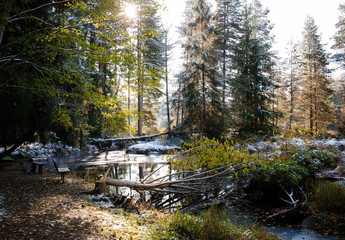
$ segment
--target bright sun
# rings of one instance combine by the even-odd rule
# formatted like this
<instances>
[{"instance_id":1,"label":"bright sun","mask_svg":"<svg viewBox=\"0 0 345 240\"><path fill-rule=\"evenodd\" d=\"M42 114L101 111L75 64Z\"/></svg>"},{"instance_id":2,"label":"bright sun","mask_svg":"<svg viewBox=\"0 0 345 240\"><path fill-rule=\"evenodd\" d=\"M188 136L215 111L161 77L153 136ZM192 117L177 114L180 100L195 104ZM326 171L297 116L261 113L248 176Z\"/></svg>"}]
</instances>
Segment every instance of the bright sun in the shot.
<instances>
[{"instance_id":1,"label":"bright sun","mask_svg":"<svg viewBox=\"0 0 345 240\"><path fill-rule=\"evenodd\" d=\"M134 19L136 17L137 13L136 7L132 4L126 4L124 8L124 10L127 16L130 18Z\"/></svg>"}]
</instances>

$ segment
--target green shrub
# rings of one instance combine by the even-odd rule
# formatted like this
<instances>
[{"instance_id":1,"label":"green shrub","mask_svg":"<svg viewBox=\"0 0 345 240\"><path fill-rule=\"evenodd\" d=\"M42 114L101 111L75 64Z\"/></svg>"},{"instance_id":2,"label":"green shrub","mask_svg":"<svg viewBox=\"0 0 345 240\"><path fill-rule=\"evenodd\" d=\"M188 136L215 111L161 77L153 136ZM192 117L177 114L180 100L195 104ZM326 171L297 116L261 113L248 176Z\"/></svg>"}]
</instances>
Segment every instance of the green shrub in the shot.
<instances>
[{"instance_id":1,"label":"green shrub","mask_svg":"<svg viewBox=\"0 0 345 240\"><path fill-rule=\"evenodd\" d=\"M333 169L339 159L339 157L332 153L327 149L313 150L302 150L290 145L282 145L280 148L272 152L269 156L261 157L259 161L256 161L248 171L253 177L257 181L271 182L286 187L297 186L307 179L314 176L314 173L323 169Z\"/></svg>"},{"instance_id":2,"label":"green shrub","mask_svg":"<svg viewBox=\"0 0 345 240\"><path fill-rule=\"evenodd\" d=\"M345 186L337 183L326 181L325 182L321 182L317 183L311 196L311 201L313 206L314 206L321 211L328 213L339 214L344 214L345 212Z\"/></svg>"},{"instance_id":3,"label":"green shrub","mask_svg":"<svg viewBox=\"0 0 345 240\"><path fill-rule=\"evenodd\" d=\"M261 182L269 182L280 186L287 187L296 186L301 182L303 178L308 175L308 170L304 167L298 164L296 161L288 159L289 160L283 159L278 159L274 161L264 160L256 162L253 167L248 170L248 172L252 177L254 181L258 183Z\"/></svg>"},{"instance_id":4,"label":"green shrub","mask_svg":"<svg viewBox=\"0 0 345 240\"><path fill-rule=\"evenodd\" d=\"M253 227L253 229L246 228L242 228L238 227L229 221L224 211L213 208L197 216L190 215L185 213L177 212L169 224L169 229L170 235L178 239L213 240L231 240L244 239L242 240L251 239L279 239L276 237L268 233L262 229ZM165 239L170 239L165 236L164 240Z\"/></svg>"},{"instance_id":5,"label":"green shrub","mask_svg":"<svg viewBox=\"0 0 345 240\"><path fill-rule=\"evenodd\" d=\"M308 145L307 149L299 149L295 146L291 144L280 144L275 149L270 147L263 152L252 154L245 148L227 141L223 143L213 140L205 138L191 143L185 144L180 154L176 154L170 157L171 166L177 171L183 171L200 169L205 170L216 168L220 166L229 165L233 166L233 170L232 174L241 180L253 180L258 183L271 183L276 186L291 187L302 184L307 179L313 177L315 172L325 169L331 169L335 167L337 162L340 158L328 148L324 148L311 144Z\"/></svg>"}]
</instances>

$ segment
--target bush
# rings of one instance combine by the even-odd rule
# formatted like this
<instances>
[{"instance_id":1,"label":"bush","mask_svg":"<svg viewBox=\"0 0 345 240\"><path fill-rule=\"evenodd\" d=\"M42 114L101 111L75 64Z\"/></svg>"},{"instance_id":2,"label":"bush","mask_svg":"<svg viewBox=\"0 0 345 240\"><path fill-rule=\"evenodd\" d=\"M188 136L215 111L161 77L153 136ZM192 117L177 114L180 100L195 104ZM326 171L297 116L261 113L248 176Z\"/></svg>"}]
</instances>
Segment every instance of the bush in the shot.
<instances>
[{"instance_id":1,"label":"bush","mask_svg":"<svg viewBox=\"0 0 345 240\"><path fill-rule=\"evenodd\" d=\"M227 218L226 214L224 211L212 208L204 213L203 213L198 216L195 216L179 212L176 213L171 221L168 226L170 234L170 236L173 236L178 239L213 240L218 240L257 239L278 239L277 237L266 232L262 229L255 228L251 229L238 227L230 222ZM169 239L166 235L163 239Z\"/></svg>"},{"instance_id":2,"label":"bush","mask_svg":"<svg viewBox=\"0 0 345 240\"><path fill-rule=\"evenodd\" d=\"M325 182L321 182L317 183L311 196L311 201L313 206L314 206L321 211L327 213L340 214L344 214L345 212L345 186L337 183L327 181Z\"/></svg>"},{"instance_id":3,"label":"bush","mask_svg":"<svg viewBox=\"0 0 345 240\"><path fill-rule=\"evenodd\" d=\"M233 165L245 163L253 159L255 155L250 155L249 152L243 149L236 149L232 143L227 141L221 144L218 140L212 139L203 138L197 141L183 144L182 149L182 153L178 154L177 153L173 153L168 160L170 161L173 168L178 171L184 171L201 169L206 170L226 165Z\"/></svg>"},{"instance_id":4,"label":"bush","mask_svg":"<svg viewBox=\"0 0 345 240\"><path fill-rule=\"evenodd\" d=\"M334 168L339 158L326 149L314 150L302 150L290 145L282 145L280 148L273 151L270 155L262 156L258 162L257 160L249 170L249 173L253 176L254 180L258 181L271 182L286 187L290 187L298 185L305 181L307 179L313 177L315 172L325 169Z\"/></svg>"},{"instance_id":5,"label":"bush","mask_svg":"<svg viewBox=\"0 0 345 240\"><path fill-rule=\"evenodd\" d=\"M171 165L176 171L199 170L206 170L226 165L230 165L234 168L232 174L240 180L246 181L251 180L254 184L261 185L270 185L278 187L288 188L303 184L308 178L313 178L315 172L325 169L331 169L335 167L337 162L340 158L328 148L323 148L312 145L308 146L303 149L299 149L295 146L291 144L275 144L276 148L270 147L269 151L252 154L245 148L227 141L223 143L205 138L195 142L185 144L181 153L175 155L170 158Z\"/></svg>"}]
</instances>

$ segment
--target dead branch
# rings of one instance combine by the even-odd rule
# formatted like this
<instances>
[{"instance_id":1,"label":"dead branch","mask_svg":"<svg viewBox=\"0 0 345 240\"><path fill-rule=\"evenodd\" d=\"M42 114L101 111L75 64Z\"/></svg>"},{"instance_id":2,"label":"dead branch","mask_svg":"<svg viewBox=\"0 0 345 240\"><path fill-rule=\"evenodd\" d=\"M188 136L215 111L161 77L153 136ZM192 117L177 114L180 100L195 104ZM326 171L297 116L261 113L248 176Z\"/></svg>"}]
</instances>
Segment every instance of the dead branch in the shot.
<instances>
[{"instance_id":1,"label":"dead branch","mask_svg":"<svg viewBox=\"0 0 345 240\"><path fill-rule=\"evenodd\" d=\"M302 188L299 186L298 186L303 196L305 201L302 203L298 205L297 204L299 201L299 199L295 200L293 197L293 189L291 189L291 193L288 193L284 188L284 191L288 196L291 199L289 200L288 200L281 198L280 199L289 204L293 205L293 207L286 209L283 210L278 212L278 213L273 214L267 217L266 220L286 213L296 209L298 206L302 206L306 204L307 202L307 196L304 192Z\"/></svg>"},{"instance_id":2,"label":"dead branch","mask_svg":"<svg viewBox=\"0 0 345 240\"><path fill-rule=\"evenodd\" d=\"M183 199L193 197L193 199L199 202L218 197L226 195L233 190L227 187L233 179L234 170L243 168L249 163L256 160L250 160L245 162L241 162L231 165L225 165L213 169L205 170L201 169L170 173L157 179L149 180L152 175L149 176L139 182L133 181L114 179L107 176L110 169L110 167L105 175L100 175L94 190L90 192L100 194L104 189L106 185L117 187L127 187L138 192L142 196L146 196L143 192L147 192L151 199L144 199L145 203L148 201L158 207L169 207Z\"/></svg>"},{"instance_id":3,"label":"dead branch","mask_svg":"<svg viewBox=\"0 0 345 240\"><path fill-rule=\"evenodd\" d=\"M288 193L284 188L284 192L289 196L290 200L291 201L281 198L280 199L287 203L291 204L295 206L296 206L296 204L300 201L298 200L294 200L293 197L293 193L294 195L293 190L291 187L291 193Z\"/></svg>"}]
</instances>

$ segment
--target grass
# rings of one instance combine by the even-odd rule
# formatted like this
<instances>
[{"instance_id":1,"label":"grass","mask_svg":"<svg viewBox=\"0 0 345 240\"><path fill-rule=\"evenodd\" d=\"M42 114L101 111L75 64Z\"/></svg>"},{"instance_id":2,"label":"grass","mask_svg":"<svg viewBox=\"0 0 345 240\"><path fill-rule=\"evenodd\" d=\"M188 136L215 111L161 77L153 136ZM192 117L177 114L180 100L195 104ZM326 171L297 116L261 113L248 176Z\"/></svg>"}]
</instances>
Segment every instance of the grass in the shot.
<instances>
[{"instance_id":1,"label":"grass","mask_svg":"<svg viewBox=\"0 0 345 240\"><path fill-rule=\"evenodd\" d=\"M322 182L318 182L315 186L311 198L312 205L317 209L323 212L331 214L344 214L345 212L345 186L340 184L328 181L324 181Z\"/></svg>"},{"instance_id":2,"label":"grass","mask_svg":"<svg viewBox=\"0 0 345 240\"><path fill-rule=\"evenodd\" d=\"M166 231L156 231L152 239L162 240L175 239L204 240L241 240L254 239L261 240L279 239L279 238L265 231L264 229L254 226L250 228L243 227L239 227L229 221L224 211L212 207L211 209L197 216L184 213L178 212L161 228Z\"/></svg>"}]
</instances>

